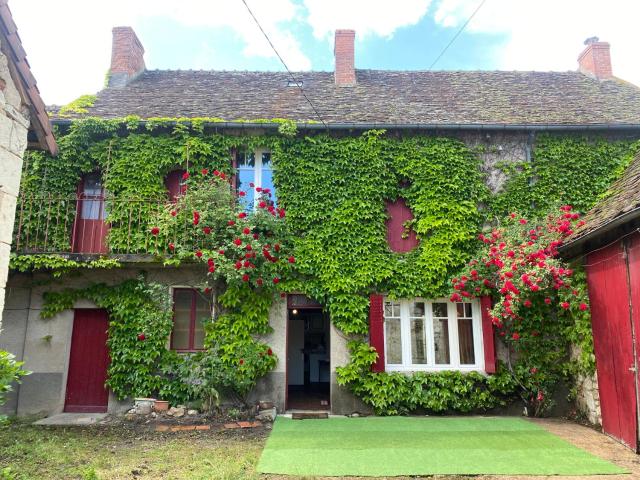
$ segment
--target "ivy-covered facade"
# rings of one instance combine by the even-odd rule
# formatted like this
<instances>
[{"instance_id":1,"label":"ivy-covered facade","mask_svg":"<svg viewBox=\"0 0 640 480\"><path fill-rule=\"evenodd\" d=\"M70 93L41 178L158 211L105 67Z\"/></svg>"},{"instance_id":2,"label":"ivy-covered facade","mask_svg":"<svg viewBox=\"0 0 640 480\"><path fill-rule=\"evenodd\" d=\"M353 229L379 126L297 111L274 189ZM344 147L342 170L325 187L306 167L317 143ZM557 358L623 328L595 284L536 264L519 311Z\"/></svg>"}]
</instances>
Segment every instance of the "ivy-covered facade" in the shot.
<instances>
[{"instance_id":1,"label":"ivy-covered facade","mask_svg":"<svg viewBox=\"0 0 640 480\"><path fill-rule=\"evenodd\" d=\"M158 118L118 115L129 108L130 94L154 79L144 73L106 89L86 111L57 118L60 153L56 158L32 151L25 162L14 240L14 252L0 347L16 352L32 372L5 408L18 414L128 408L133 397L155 396L177 404L216 398L251 403L257 400L273 401L279 410L317 408L343 413L472 412L507 406L519 397L516 355L487 318L488 298L451 299L452 281L478 249L477 235L513 211L533 220L566 203L581 212L590 208L620 174L639 147L640 132L628 119L636 114L620 107L618 126L594 110L589 121L570 111L552 127L542 123L523 124L506 117L503 126L478 117L464 123L433 125L385 121L352 123L312 119L299 111L278 114L265 106L263 120L237 121L211 107L197 118ZM592 379L593 359L588 314L578 313L548 332L560 340L540 346L561 352L565 378ZM78 319L106 310L108 365L86 386ZM577 77L554 79L576 93L616 98L609 81ZM366 97L376 76L365 70L358 86L333 85L338 94ZM102 398L79 398L75 394L105 381L109 391ZM557 361L557 356L537 354L542 367ZM298 95L297 86L282 85L282 96ZM586 407L593 392L573 391ZM577 359L570 359L571 343L580 348ZM314 76L305 85L313 102ZM141 90L141 108L150 108Z\"/></svg>"}]
</instances>

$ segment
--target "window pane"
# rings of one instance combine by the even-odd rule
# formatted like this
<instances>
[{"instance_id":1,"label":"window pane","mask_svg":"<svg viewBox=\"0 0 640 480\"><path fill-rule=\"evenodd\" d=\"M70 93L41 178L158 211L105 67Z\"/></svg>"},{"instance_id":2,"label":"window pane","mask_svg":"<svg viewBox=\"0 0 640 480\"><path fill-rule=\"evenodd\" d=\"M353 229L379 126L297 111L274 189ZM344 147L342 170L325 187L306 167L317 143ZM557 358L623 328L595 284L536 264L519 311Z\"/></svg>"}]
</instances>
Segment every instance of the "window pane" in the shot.
<instances>
[{"instance_id":1,"label":"window pane","mask_svg":"<svg viewBox=\"0 0 640 480\"><path fill-rule=\"evenodd\" d=\"M237 187L239 191L245 191L247 196L240 197L241 201L245 204L247 210L252 210L254 203L254 188L250 187L250 183L253 183L255 180L255 173L253 169L239 169L237 175Z\"/></svg>"},{"instance_id":2,"label":"window pane","mask_svg":"<svg viewBox=\"0 0 640 480\"><path fill-rule=\"evenodd\" d=\"M425 339L424 319L411 319L411 340L412 362L414 364L427 364L427 351Z\"/></svg>"},{"instance_id":3,"label":"window pane","mask_svg":"<svg viewBox=\"0 0 640 480\"><path fill-rule=\"evenodd\" d=\"M433 317L436 318L448 318L448 307L447 303L433 303L432 305Z\"/></svg>"},{"instance_id":4,"label":"window pane","mask_svg":"<svg viewBox=\"0 0 640 480\"><path fill-rule=\"evenodd\" d=\"M273 175L271 159L271 154L265 151L262 155L262 173L261 186L263 189L266 188L270 190L270 198L274 205L276 203L276 196L275 187L273 183Z\"/></svg>"},{"instance_id":5,"label":"window pane","mask_svg":"<svg viewBox=\"0 0 640 480\"><path fill-rule=\"evenodd\" d=\"M189 334L191 321L192 291L185 289L177 289L174 294L174 323L172 341L172 348L180 350L185 350L189 349Z\"/></svg>"},{"instance_id":6,"label":"window pane","mask_svg":"<svg viewBox=\"0 0 640 480\"><path fill-rule=\"evenodd\" d=\"M472 316L472 304L470 303L457 303L456 305L456 309L458 318L471 318Z\"/></svg>"},{"instance_id":7,"label":"window pane","mask_svg":"<svg viewBox=\"0 0 640 480\"><path fill-rule=\"evenodd\" d=\"M402 355L401 334L400 319L390 319L385 321L386 361L389 364L402 364Z\"/></svg>"},{"instance_id":8,"label":"window pane","mask_svg":"<svg viewBox=\"0 0 640 480\"><path fill-rule=\"evenodd\" d=\"M464 318L458 318L458 325L459 346L460 354L460 365L471 365L475 364L474 340L473 335L473 324L472 319Z\"/></svg>"},{"instance_id":9,"label":"window pane","mask_svg":"<svg viewBox=\"0 0 640 480\"><path fill-rule=\"evenodd\" d=\"M449 335L448 319L444 318L433 318L434 337L435 357L435 364L450 364L450 358Z\"/></svg>"},{"instance_id":10,"label":"window pane","mask_svg":"<svg viewBox=\"0 0 640 480\"><path fill-rule=\"evenodd\" d=\"M385 309L384 314L385 318L396 317L394 318L399 318L400 316L400 305L398 302L394 302L390 301L391 302L385 302Z\"/></svg>"},{"instance_id":11,"label":"window pane","mask_svg":"<svg viewBox=\"0 0 640 480\"><path fill-rule=\"evenodd\" d=\"M209 302L199 294L196 294L196 318L194 334L194 349L201 349L203 348L205 332L204 327L205 323L211 319L211 311Z\"/></svg>"},{"instance_id":12,"label":"window pane","mask_svg":"<svg viewBox=\"0 0 640 480\"><path fill-rule=\"evenodd\" d=\"M238 152L237 157L237 164L238 168L245 167L253 168L255 165L255 156L254 152Z\"/></svg>"},{"instance_id":13,"label":"window pane","mask_svg":"<svg viewBox=\"0 0 640 480\"><path fill-rule=\"evenodd\" d=\"M414 302L411 304L411 308L410 315L413 317L424 317L425 313L425 309L424 302Z\"/></svg>"},{"instance_id":14,"label":"window pane","mask_svg":"<svg viewBox=\"0 0 640 480\"><path fill-rule=\"evenodd\" d=\"M102 183L100 174L94 173L85 176L83 182L81 218L95 220L104 218L104 212L102 212L102 197L103 199Z\"/></svg>"}]
</instances>

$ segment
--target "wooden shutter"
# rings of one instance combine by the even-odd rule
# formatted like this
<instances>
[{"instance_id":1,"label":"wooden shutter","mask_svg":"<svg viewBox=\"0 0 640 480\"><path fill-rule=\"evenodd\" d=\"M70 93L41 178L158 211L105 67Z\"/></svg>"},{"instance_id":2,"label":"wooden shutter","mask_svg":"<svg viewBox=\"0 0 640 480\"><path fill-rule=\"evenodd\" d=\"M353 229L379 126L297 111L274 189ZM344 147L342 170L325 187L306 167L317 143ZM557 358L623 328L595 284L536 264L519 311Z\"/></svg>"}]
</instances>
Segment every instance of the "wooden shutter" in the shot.
<instances>
[{"instance_id":1,"label":"wooden shutter","mask_svg":"<svg viewBox=\"0 0 640 480\"><path fill-rule=\"evenodd\" d=\"M387 234L387 241L391 250L398 253L408 252L416 248L419 243L415 231L409 230L408 235L403 239L405 229L404 224L408 221L413 219L414 217L410 209L407 205L404 199L400 198L393 202L387 202L386 206L387 210L388 218L386 222Z\"/></svg>"},{"instance_id":2,"label":"wooden shutter","mask_svg":"<svg viewBox=\"0 0 640 480\"><path fill-rule=\"evenodd\" d=\"M183 175L185 172L185 170L179 169L170 172L165 178L165 187L167 188L169 200L173 202L177 201L177 197L181 195L181 183Z\"/></svg>"},{"instance_id":3,"label":"wooden shutter","mask_svg":"<svg viewBox=\"0 0 640 480\"><path fill-rule=\"evenodd\" d=\"M384 372L385 368L384 347L384 323L383 300L383 296L376 294L370 294L370 305L369 314L370 330L369 334L370 338L370 345L375 348L378 354L377 360L372 367L372 371L377 372Z\"/></svg>"},{"instance_id":4,"label":"wooden shutter","mask_svg":"<svg viewBox=\"0 0 640 480\"><path fill-rule=\"evenodd\" d=\"M489 312L492 307L491 297L487 296L480 297L481 305L482 330L484 349L484 360L486 373L491 374L496 373L496 360L493 324Z\"/></svg>"}]
</instances>

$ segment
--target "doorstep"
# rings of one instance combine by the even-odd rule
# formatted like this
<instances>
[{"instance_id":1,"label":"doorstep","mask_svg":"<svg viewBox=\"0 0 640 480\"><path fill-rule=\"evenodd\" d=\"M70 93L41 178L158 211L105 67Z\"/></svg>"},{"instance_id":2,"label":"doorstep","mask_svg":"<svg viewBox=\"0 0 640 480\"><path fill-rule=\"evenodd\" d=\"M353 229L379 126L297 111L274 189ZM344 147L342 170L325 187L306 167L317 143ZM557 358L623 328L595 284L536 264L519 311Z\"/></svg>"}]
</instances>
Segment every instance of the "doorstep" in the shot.
<instances>
[{"instance_id":1,"label":"doorstep","mask_svg":"<svg viewBox=\"0 0 640 480\"><path fill-rule=\"evenodd\" d=\"M33 423L34 425L49 426L85 426L100 423L107 417L108 413L60 413L37 421Z\"/></svg>"}]
</instances>

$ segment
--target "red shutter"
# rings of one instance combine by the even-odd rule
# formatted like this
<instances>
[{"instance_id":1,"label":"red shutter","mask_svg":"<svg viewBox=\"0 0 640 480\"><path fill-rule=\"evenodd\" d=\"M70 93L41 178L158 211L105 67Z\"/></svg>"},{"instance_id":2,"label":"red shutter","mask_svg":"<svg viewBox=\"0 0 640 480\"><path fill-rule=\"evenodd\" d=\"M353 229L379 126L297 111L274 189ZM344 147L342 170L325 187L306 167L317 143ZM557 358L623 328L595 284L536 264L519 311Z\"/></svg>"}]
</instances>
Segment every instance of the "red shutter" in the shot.
<instances>
[{"instance_id":1,"label":"red shutter","mask_svg":"<svg viewBox=\"0 0 640 480\"><path fill-rule=\"evenodd\" d=\"M492 374L496 372L496 361L493 324L489 312L492 307L491 297L487 296L483 296L480 298L481 304L482 324L482 328L484 351L485 369L486 373Z\"/></svg>"},{"instance_id":2,"label":"red shutter","mask_svg":"<svg viewBox=\"0 0 640 480\"><path fill-rule=\"evenodd\" d=\"M403 238L405 229L404 224L414 218L413 214L402 197L393 202L386 202L388 218L386 222L387 234L387 241L391 250L398 253L408 252L416 248L419 244L416 233L413 229L409 230L407 237Z\"/></svg>"},{"instance_id":3,"label":"red shutter","mask_svg":"<svg viewBox=\"0 0 640 480\"><path fill-rule=\"evenodd\" d=\"M377 361L372 366L372 371L377 372L384 372L385 368L384 347L384 323L383 300L383 295L371 294L370 297L370 307L369 314L370 330L369 334L370 338L370 345L375 348L378 353Z\"/></svg>"}]
</instances>

